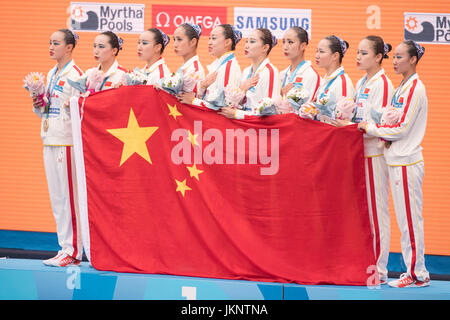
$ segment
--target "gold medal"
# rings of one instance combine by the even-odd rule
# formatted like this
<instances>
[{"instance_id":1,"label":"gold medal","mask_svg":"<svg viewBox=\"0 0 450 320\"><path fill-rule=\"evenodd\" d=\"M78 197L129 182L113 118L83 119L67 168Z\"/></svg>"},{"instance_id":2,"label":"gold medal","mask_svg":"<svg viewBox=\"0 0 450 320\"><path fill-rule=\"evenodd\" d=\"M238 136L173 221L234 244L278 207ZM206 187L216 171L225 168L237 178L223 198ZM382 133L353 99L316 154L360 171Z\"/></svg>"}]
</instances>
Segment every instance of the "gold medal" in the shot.
<instances>
[{"instance_id":1,"label":"gold medal","mask_svg":"<svg viewBox=\"0 0 450 320\"><path fill-rule=\"evenodd\" d=\"M47 132L49 127L49 123L48 119L45 119L43 123L43 128L44 132Z\"/></svg>"}]
</instances>

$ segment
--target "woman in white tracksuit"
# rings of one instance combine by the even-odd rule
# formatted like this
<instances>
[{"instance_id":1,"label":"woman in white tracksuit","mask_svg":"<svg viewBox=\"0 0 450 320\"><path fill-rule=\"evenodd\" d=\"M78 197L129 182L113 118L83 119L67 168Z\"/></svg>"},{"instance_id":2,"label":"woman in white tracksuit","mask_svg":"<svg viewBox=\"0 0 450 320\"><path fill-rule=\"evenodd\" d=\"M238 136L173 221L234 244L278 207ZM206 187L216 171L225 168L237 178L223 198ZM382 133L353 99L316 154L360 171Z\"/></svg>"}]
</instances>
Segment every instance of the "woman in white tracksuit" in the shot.
<instances>
[{"instance_id":1,"label":"woman in white tracksuit","mask_svg":"<svg viewBox=\"0 0 450 320\"><path fill-rule=\"evenodd\" d=\"M258 28L250 33L246 41L244 49L245 56L252 60L252 64L243 71L239 88L245 92L245 96L241 103L243 110L238 109L231 107L225 107L218 113L228 118L243 119L254 114L253 109L257 108L259 103L265 98L275 99L280 96L279 81L279 74L278 70L274 65L270 63L268 56L273 47L277 44L277 40L268 29L262 28Z\"/></svg>"},{"instance_id":2,"label":"woman in white tracksuit","mask_svg":"<svg viewBox=\"0 0 450 320\"><path fill-rule=\"evenodd\" d=\"M100 70L103 75L103 80L98 90L96 91L102 91L112 89L118 86L121 82L125 74L129 71L121 66L120 66L116 58L120 50L122 50L123 40L116 34L110 31L102 32L94 39L94 51L93 51L95 60L100 64L96 67L86 70L86 75L88 79L87 85L89 86L89 78L93 72Z\"/></svg>"},{"instance_id":3,"label":"woman in white tracksuit","mask_svg":"<svg viewBox=\"0 0 450 320\"><path fill-rule=\"evenodd\" d=\"M67 29L61 29L51 35L50 42L50 57L58 62L56 66L50 70L47 76L47 86L46 93L48 100L48 104L44 112L40 111L41 104L34 99L34 111L41 119L41 135L44 146L43 152L44 162L52 210L56 224L58 242L61 248L55 257L42 261L46 265L63 267L80 263L83 253L77 195L77 188L75 176L75 163L73 153L73 146L70 109L63 105L69 98L80 93L67 83L67 79L80 77L84 74L72 59L72 52L79 36Z\"/></svg>"},{"instance_id":4,"label":"woman in white tracksuit","mask_svg":"<svg viewBox=\"0 0 450 320\"><path fill-rule=\"evenodd\" d=\"M280 72L281 90L281 95L286 96L289 91L294 87L301 87L306 90L309 94L307 101L314 100L320 85L321 79L318 73L312 66L310 61L304 60L304 54L309 41L307 32L302 27L295 26L290 29L284 34L283 41L283 52L285 57L290 60L291 63L288 68Z\"/></svg>"},{"instance_id":5,"label":"woman in white tracksuit","mask_svg":"<svg viewBox=\"0 0 450 320\"><path fill-rule=\"evenodd\" d=\"M229 24L223 24L214 28L211 33L209 39L208 46L210 54L217 58L207 67L209 72L206 78L199 83L199 93L197 97L192 93L182 93L179 100L184 103L206 107L214 110L218 110L225 105L225 99L224 90L227 86L238 87L240 83L241 75L241 70L238 62L234 55L234 51L237 43L242 39L242 33Z\"/></svg>"},{"instance_id":6,"label":"woman in white tracksuit","mask_svg":"<svg viewBox=\"0 0 450 320\"><path fill-rule=\"evenodd\" d=\"M358 127L369 135L382 138L392 142L389 148L385 148L384 153L387 164L391 189L397 220L401 233L401 243L403 259L407 267L407 272L401 275L400 279L387 283L391 286L403 288L408 287L419 287L428 286L430 282L429 275L425 265L424 248L424 235L422 211L423 196L422 191L422 185L424 173L424 163L421 144L426 130L427 114L428 105L425 87L416 72L417 63L423 55L425 49L413 41L408 40L403 42L395 48L393 64L395 72L403 76L400 86L395 90L392 101L393 106L403 113L400 119L394 126L380 125L363 121L359 123Z\"/></svg>"},{"instance_id":7,"label":"woman in white tracksuit","mask_svg":"<svg viewBox=\"0 0 450 320\"><path fill-rule=\"evenodd\" d=\"M139 59L145 61L146 63L145 67L140 71L145 74L147 78L146 85L152 85L156 84L167 75L170 75L170 71L162 55L166 46L167 46L171 39L163 32L159 29L155 28L151 28L142 33L138 41L137 51Z\"/></svg>"},{"instance_id":8,"label":"woman in white tracksuit","mask_svg":"<svg viewBox=\"0 0 450 320\"><path fill-rule=\"evenodd\" d=\"M337 101L341 98L353 99L354 93L354 88L350 78L341 65L342 64L342 60L349 46L348 42L345 41L334 35L323 38L318 44L316 52L316 62L318 67L326 70L326 75L322 78L321 83L316 95L316 100L328 99L332 94ZM334 118L321 114L319 114L317 118L321 121L326 122L333 122ZM335 106L330 112L334 114Z\"/></svg>"},{"instance_id":9,"label":"woman in white tracksuit","mask_svg":"<svg viewBox=\"0 0 450 320\"><path fill-rule=\"evenodd\" d=\"M387 283L388 272L387 267L390 243L389 189L388 168L384 155L384 145L375 137L364 134L364 149L366 180L366 186L368 201L368 206L371 225L374 238L374 251L381 284ZM385 73L382 64L383 59L388 58L388 53L392 48L390 44L385 44L382 38L378 36L368 36L359 42L357 54L357 67L367 73L357 82L354 100L357 106L353 122L358 123L362 121L374 123L378 120L371 117L374 110L381 114L382 110L390 104L393 92L393 87L392 83Z\"/></svg>"},{"instance_id":10,"label":"woman in white tracksuit","mask_svg":"<svg viewBox=\"0 0 450 320\"><path fill-rule=\"evenodd\" d=\"M192 92L197 96L199 88L199 82L205 78L205 73L201 63L197 54L197 49L202 30L199 25L188 23L183 23L175 30L173 38L174 40L174 48L175 54L182 57L184 62L182 66L177 70L182 71L184 77L191 76L196 82Z\"/></svg>"}]
</instances>

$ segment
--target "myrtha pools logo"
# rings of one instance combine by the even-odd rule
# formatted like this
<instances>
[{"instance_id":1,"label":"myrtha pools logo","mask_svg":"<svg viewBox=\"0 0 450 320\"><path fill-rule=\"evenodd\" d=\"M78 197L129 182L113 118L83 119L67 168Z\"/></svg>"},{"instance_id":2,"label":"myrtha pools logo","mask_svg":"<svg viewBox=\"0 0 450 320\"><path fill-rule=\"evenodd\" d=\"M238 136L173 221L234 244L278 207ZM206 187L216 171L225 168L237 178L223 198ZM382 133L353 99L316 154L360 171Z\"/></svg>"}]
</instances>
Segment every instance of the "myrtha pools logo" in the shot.
<instances>
[{"instance_id":1,"label":"myrtha pools logo","mask_svg":"<svg viewBox=\"0 0 450 320\"><path fill-rule=\"evenodd\" d=\"M404 13L404 36L405 40L413 40L417 42L425 43L446 44L450 44L450 14L417 13Z\"/></svg>"},{"instance_id":2,"label":"myrtha pools logo","mask_svg":"<svg viewBox=\"0 0 450 320\"><path fill-rule=\"evenodd\" d=\"M106 3L88 3L72 2L70 8L70 28L75 31L90 31L97 32L110 31L122 33L140 33L144 31L144 15L145 5L141 4L124 4L116 3L112 4Z\"/></svg>"}]
</instances>

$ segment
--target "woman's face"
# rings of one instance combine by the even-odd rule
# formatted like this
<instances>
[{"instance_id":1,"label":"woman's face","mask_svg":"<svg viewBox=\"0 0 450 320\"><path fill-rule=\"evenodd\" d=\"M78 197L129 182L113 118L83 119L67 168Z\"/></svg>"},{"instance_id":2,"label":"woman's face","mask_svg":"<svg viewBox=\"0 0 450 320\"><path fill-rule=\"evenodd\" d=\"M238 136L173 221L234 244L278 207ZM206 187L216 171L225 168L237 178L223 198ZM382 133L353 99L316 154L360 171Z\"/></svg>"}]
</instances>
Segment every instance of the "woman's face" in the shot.
<instances>
[{"instance_id":1,"label":"woman's face","mask_svg":"<svg viewBox=\"0 0 450 320\"><path fill-rule=\"evenodd\" d=\"M229 50L230 50L230 45L231 39L225 39L224 29L222 27L218 26L219 27L214 28L211 33L209 38L208 45L208 50L210 54L218 58L220 57Z\"/></svg>"},{"instance_id":2,"label":"woman's face","mask_svg":"<svg viewBox=\"0 0 450 320\"><path fill-rule=\"evenodd\" d=\"M318 44L318 46L316 52L316 63L319 68L323 68L325 69L331 65L333 63L334 59L333 55L334 55L331 51L330 46L330 42L326 39L322 39Z\"/></svg>"},{"instance_id":3,"label":"woman's face","mask_svg":"<svg viewBox=\"0 0 450 320\"><path fill-rule=\"evenodd\" d=\"M406 44L402 43L396 47L394 52L393 59L393 65L395 73L399 74L403 74L407 72L413 67L416 60L416 57L410 57L409 53L408 52L408 47Z\"/></svg>"},{"instance_id":4,"label":"woman's face","mask_svg":"<svg viewBox=\"0 0 450 320\"><path fill-rule=\"evenodd\" d=\"M291 60L296 58L300 56L304 51L305 47L300 41L295 31L291 29L284 34L283 41L283 51L284 55L286 58Z\"/></svg>"},{"instance_id":5,"label":"woman's face","mask_svg":"<svg viewBox=\"0 0 450 320\"><path fill-rule=\"evenodd\" d=\"M156 44L154 39L154 35L153 32L148 31L144 31L140 36L138 42L137 49L137 53L140 60L144 61L148 61L152 59L153 57L158 56L160 55L161 45L162 44Z\"/></svg>"},{"instance_id":6,"label":"woman's face","mask_svg":"<svg viewBox=\"0 0 450 320\"><path fill-rule=\"evenodd\" d=\"M117 48L113 48L109 42L110 40L108 36L100 34L95 38L94 43L94 49L93 51L95 60L99 63L103 63L115 59L115 55L117 52Z\"/></svg>"},{"instance_id":7,"label":"woman's face","mask_svg":"<svg viewBox=\"0 0 450 320\"><path fill-rule=\"evenodd\" d=\"M70 50L69 45L66 45L64 38L64 33L57 31L51 35L49 43L49 50L50 58L54 60L58 60L64 57L66 53L71 51Z\"/></svg>"},{"instance_id":8,"label":"woman's face","mask_svg":"<svg viewBox=\"0 0 450 320\"><path fill-rule=\"evenodd\" d=\"M357 66L359 70L369 70L373 68L374 66L378 66L379 62L378 61L380 57L376 55L371 41L366 39L363 39L359 44L357 54Z\"/></svg>"},{"instance_id":9,"label":"woman's face","mask_svg":"<svg viewBox=\"0 0 450 320\"><path fill-rule=\"evenodd\" d=\"M184 27L179 26L176 30L175 30L173 38L174 42L174 51L177 56L185 56L190 54L196 50L196 39L194 38L190 40L186 34Z\"/></svg>"},{"instance_id":10,"label":"woman's face","mask_svg":"<svg viewBox=\"0 0 450 320\"><path fill-rule=\"evenodd\" d=\"M263 35L259 30L253 30L249 35L246 41L244 48L244 53L246 57L250 59L259 58L263 56L265 56L269 46L267 43L265 46L262 39Z\"/></svg>"}]
</instances>

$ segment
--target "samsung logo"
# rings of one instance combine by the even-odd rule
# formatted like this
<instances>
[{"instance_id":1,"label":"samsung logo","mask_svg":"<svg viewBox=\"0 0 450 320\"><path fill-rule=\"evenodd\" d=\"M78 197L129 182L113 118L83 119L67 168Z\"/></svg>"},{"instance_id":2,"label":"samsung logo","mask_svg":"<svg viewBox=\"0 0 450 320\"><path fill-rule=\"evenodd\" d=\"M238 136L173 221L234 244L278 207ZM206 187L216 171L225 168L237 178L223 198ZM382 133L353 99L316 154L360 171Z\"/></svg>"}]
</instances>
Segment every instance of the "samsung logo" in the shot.
<instances>
[{"instance_id":1,"label":"samsung logo","mask_svg":"<svg viewBox=\"0 0 450 320\"><path fill-rule=\"evenodd\" d=\"M265 28L270 30L278 38L282 38L285 31L295 26L301 27L307 31L311 38L311 9L289 9L283 8L279 9L275 8L251 8L235 7L234 12L234 24L236 28L243 32L244 37L248 35L249 32L257 28Z\"/></svg>"},{"instance_id":2,"label":"samsung logo","mask_svg":"<svg viewBox=\"0 0 450 320\"><path fill-rule=\"evenodd\" d=\"M235 26L239 29L247 29L266 28L272 30L277 30L279 29L285 31L295 26L299 26L308 31L310 23L310 20L307 18L299 18L277 17L256 17L236 16L236 24Z\"/></svg>"}]
</instances>

